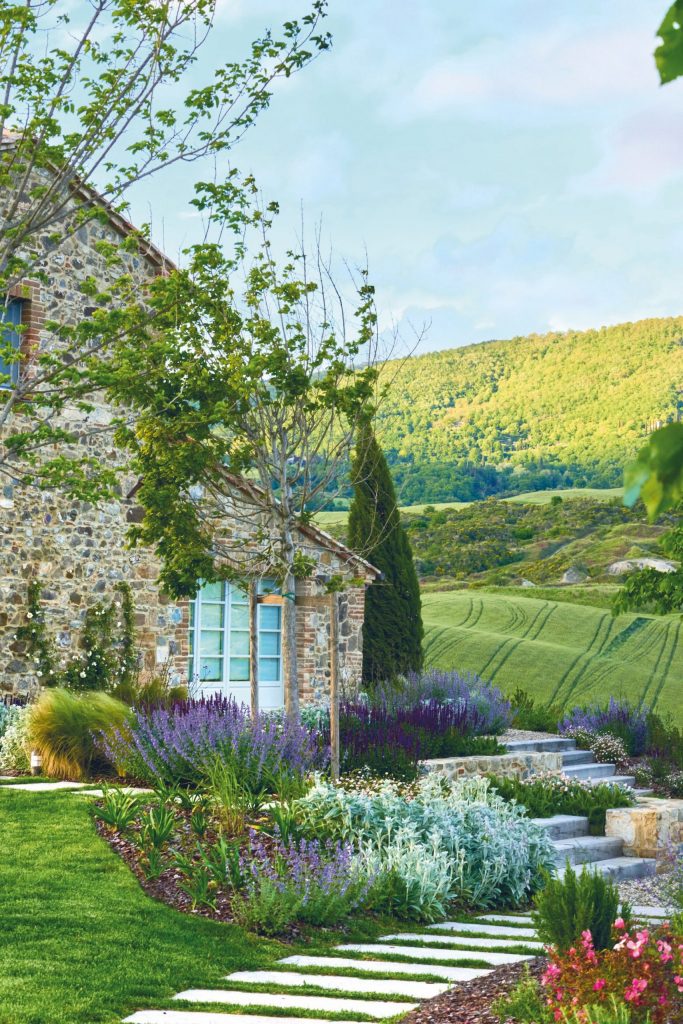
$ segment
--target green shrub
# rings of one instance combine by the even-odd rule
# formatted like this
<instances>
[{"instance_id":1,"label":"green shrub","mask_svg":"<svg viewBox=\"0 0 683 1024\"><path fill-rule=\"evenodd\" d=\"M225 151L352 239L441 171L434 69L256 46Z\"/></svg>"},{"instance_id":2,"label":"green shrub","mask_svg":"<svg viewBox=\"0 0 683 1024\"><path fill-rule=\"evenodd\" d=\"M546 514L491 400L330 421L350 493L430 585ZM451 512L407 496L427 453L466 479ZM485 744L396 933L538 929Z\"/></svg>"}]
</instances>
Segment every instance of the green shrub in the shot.
<instances>
[{"instance_id":1,"label":"green shrub","mask_svg":"<svg viewBox=\"0 0 683 1024\"><path fill-rule=\"evenodd\" d=\"M514 728L534 731L556 733L558 722L562 716L562 710L552 705L537 705L534 699L526 691L518 687L510 698L513 717L512 724Z\"/></svg>"},{"instance_id":2,"label":"green shrub","mask_svg":"<svg viewBox=\"0 0 683 1024\"><path fill-rule=\"evenodd\" d=\"M535 909L532 915L535 927L542 941L563 952L579 943L583 932L590 931L595 950L603 950L612 946L612 928L619 915L627 922L630 917L630 907L623 905L620 912L618 887L598 872L584 868L579 876L568 863L563 879L550 878L545 887L535 897Z\"/></svg>"},{"instance_id":3,"label":"green shrub","mask_svg":"<svg viewBox=\"0 0 683 1024\"><path fill-rule=\"evenodd\" d=\"M577 1010L570 1015L565 1017L566 1024L631 1024L633 1018L630 1008L624 1003L618 1003L612 995L609 1005L600 1005L584 1006L581 1011ZM643 1018L638 1018L640 1024L650 1024L651 1019L649 1013Z\"/></svg>"},{"instance_id":4,"label":"green shrub","mask_svg":"<svg viewBox=\"0 0 683 1024\"><path fill-rule=\"evenodd\" d=\"M51 777L81 779L89 770L97 754L96 737L111 728L121 728L129 713L125 705L110 696L99 692L79 694L60 688L45 690L30 708L27 726L27 737L31 748L36 750L42 758L44 773Z\"/></svg>"},{"instance_id":5,"label":"green shrub","mask_svg":"<svg viewBox=\"0 0 683 1024\"><path fill-rule=\"evenodd\" d=\"M0 771L26 775L30 769L29 755L30 751L27 735L27 730L29 706L21 707L13 706L8 709L3 719L4 731L0 739Z\"/></svg>"},{"instance_id":6,"label":"green shrub","mask_svg":"<svg viewBox=\"0 0 683 1024\"><path fill-rule=\"evenodd\" d=\"M526 808L530 817L550 817L556 814L568 814L588 817L592 834L604 834L606 809L633 806L634 796L625 789L615 784L603 783L594 785L574 779L549 774L522 780L489 775L493 788L507 801L514 801Z\"/></svg>"},{"instance_id":7,"label":"green shrub","mask_svg":"<svg viewBox=\"0 0 683 1024\"><path fill-rule=\"evenodd\" d=\"M525 966L524 977L507 996L503 996L492 1004L492 1012L498 1016L501 1024L505 1024L509 1019L521 1024L554 1024L554 1018L546 1003L540 986L536 980L531 977L528 967Z\"/></svg>"}]
</instances>

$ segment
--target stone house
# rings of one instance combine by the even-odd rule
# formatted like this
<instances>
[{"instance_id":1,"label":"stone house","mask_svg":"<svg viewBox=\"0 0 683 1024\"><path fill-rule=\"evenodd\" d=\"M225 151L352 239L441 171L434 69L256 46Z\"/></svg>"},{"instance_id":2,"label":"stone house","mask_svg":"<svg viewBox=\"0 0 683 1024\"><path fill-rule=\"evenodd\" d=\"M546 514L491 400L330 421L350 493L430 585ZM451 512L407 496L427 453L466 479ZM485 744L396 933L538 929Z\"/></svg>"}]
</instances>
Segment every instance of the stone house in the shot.
<instances>
[{"instance_id":1,"label":"stone house","mask_svg":"<svg viewBox=\"0 0 683 1024\"><path fill-rule=\"evenodd\" d=\"M96 507L57 493L15 485L5 476L0 479L0 692L25 693L41 684L35 668L15 633L26 620L28 581L40 580L46 626L65 660L76 651L86 609L101 600L111 601L117 581L129 581L135 602L137 635L145 671L166 664L174 681L192 680L199 692L231 694L248 704L252 675L256 668L260 707L273 709L283 705L282 638L282 598L267 580L260 580L258 599L251 600L237 587L221 582L203 587L192 602L172 600L157 588L158 565L152 553L126 547L126 527L137 518L134 477L123 478L120 497ZM359 681L362 663L362 631L365 587L379 576L377 570L333 538L311 525L301 529L299 543L318 565L310 579L298 581L295 598L300 697L303 701L324 698L329 688L332 657L331 634L337 637L335 660L341 685L351 688ZM92 314L79 284L91 274L104 286L110 273L97 245L132 237L133 227L91 192L86 199L108 215L66 232L59 246L46 240L43 261L46 280L26 280L13 291L4 313L4 335L23 352L22 368L30 365L30 353L59 344L45 326L51 321L73 323ZM82 412L65 410L65 419L75 432L83 420L82 442L88 453L113 465L121 460L106 431L85 434L86 420L106 426L111 412L102 404L86 417ZM128 271L141 283L171 266L162 252L145 241L125 256ZM331 576L341 576L350 585L332 599L324 586ZM1 366L0 371L16 382L17 364ZM258 656L252 657L251 640L255 637ZM332 600L338 603L333 625Z\"/></svg>"}]
</instances>

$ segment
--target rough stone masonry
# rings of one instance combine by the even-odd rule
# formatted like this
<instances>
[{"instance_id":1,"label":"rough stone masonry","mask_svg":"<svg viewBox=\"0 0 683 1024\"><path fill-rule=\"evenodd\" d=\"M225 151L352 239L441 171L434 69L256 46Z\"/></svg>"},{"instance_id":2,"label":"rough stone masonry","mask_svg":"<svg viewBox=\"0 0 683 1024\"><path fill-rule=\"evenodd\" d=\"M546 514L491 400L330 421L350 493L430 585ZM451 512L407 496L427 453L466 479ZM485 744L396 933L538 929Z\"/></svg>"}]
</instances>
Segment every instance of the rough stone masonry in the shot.
<instances>
[{"instance_id":1,"label":"rough stone masonry","mask_svg":"<svg viewBox=\"0 0 683 1024\"><path fill-rule=\"evenodd\" d=\"M182 681L188 676L189 604L171 600L157 588L158 565L151 552L126 547L126 529L139 513L131 496L136 479L123 477L120 498L97 507L53 493L0 482L0 692L27 693L40 685L35 666L15 636L17 627L26 621L28 582L36 578L42 585L46 625L65 660L76 651L86 609L100 600L112 600L116 581L129 581L135 602L137 633L145 670L150 671L168 661L172 679ZM317 561L320 571L297 585L297 632L301 700L321 699L328 693L330 676L330 602L323 599L325 578L334 575L361 581L339 595L338 664L341 683L351 689L359 680L362 662L362 631L365 586L377 576L372 567L318 530L309 530L301 544ZM44 246L47 281L24 281L14 292L21 301L22 348L27 355L34 346L44 351L58 343L45 326L50 320L73 324L92 313L79 284L92 275L105 288L110 272L95 246L100 241L120 242L131 226L113 213L106 221L92 220L56 246L46 238ZM86 435L85 426L108 424L111 410L101 404L87 418L75 409L64 413L70 428L84 427L81 443L87 453L110 465L122 463L107 431ZM138 252L125 255L128 270L142 285L151 275L163 273L168 261L155 247L142 243Z\"/></svg>"}]
</instances>

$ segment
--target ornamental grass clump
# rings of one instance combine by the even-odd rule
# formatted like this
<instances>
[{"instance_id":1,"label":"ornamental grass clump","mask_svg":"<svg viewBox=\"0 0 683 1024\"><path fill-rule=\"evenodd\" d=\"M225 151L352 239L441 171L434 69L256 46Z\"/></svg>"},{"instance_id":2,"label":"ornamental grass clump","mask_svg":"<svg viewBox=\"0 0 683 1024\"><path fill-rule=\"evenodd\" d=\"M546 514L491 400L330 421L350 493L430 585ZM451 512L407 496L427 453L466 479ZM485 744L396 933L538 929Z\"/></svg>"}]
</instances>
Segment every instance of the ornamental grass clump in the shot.
<instances>
[{"instance_id":1,"label":"ornamental grass clump","mask_svg":"<svg viewBox=\"0 0 683 1024\"><path fill-rule=\"evenodd\" d=\"M251 714L249 709L231 699L217 697L207 700L191 700L180 702L171 708L138 708L127 725L102 737L103 749L120 774L144 780L200 784L217 759L232 766L242 785L254 792L275 789L284 766L290 774L302 777L310 771L324 766L329 756L319 732L287 719Z\"/></svg>"},{"instance_id":2,"label":"ornamental grass clump","mask_svg":"<svg viewBox=\"0 0 683 1024\"><path fill-rule=\"evenodd\" d=\"M41 755L43 771L49 776L66 779L82 779L99 755L98 736L111 729L122 730L130 711L123 703L104 693L98 692L78 694L62 688L45 690L29 708L26 729L28 744Z\"/></svg>"},{"instance_id":3,"label":"ornamental grass clump","mask_svg":"<svg viewBox=\"0 0 683 1024\"><path fill-rule=\"evenodd\" d=\"M552 773L546 773L523 780L492 775L488 776L493 788L505 800L516 803L532 817L550 817L556 814L566 814L588 817L591 834L604 834L606 811L611 808L634 806L635 798L631 791L615 783L604 782L596 784Z\"/></svg>"}]
</instances>

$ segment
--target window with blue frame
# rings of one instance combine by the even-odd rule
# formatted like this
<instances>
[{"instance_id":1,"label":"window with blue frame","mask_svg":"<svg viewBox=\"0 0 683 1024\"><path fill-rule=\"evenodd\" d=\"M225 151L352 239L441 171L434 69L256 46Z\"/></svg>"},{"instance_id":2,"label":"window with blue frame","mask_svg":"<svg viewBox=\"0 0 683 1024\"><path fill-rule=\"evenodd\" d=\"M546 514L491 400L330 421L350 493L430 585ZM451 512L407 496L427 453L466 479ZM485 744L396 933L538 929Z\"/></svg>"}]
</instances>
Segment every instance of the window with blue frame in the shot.
<instances>
[{"instance_id":1,"label":"window with blue frame","mask_svg":"<svg viewBox=\"0 0 683 1024\"><path fill-rule=\"evenodd\" d=\"M19 350L21 345L21 335L18 329L22 322L22 310L23 302L19 299L11 299L0 311L0 334L3 350L7 344L13 349ZM0 387L10 388L17 383L19 372L19 365L17 361L7 360L6 352L0 351Z\"/></svg>"},{"instance_id":2,"label":"window with blue frame","mask_svg":"<svg viewBox=\"0 0 683 1024\"><path fill-rule=\"evenodd\" d=\"M225 582L206 584L190 604L190 619L188 675L205 695L224 694L246 704L250 704L250 613L248 592ZM282 615L277 587L273 581L265 580L258 583L259 603L257 607L259 704L263 708L281 707L283 702L281 641Z\"/></svg>"}]
</instances>

